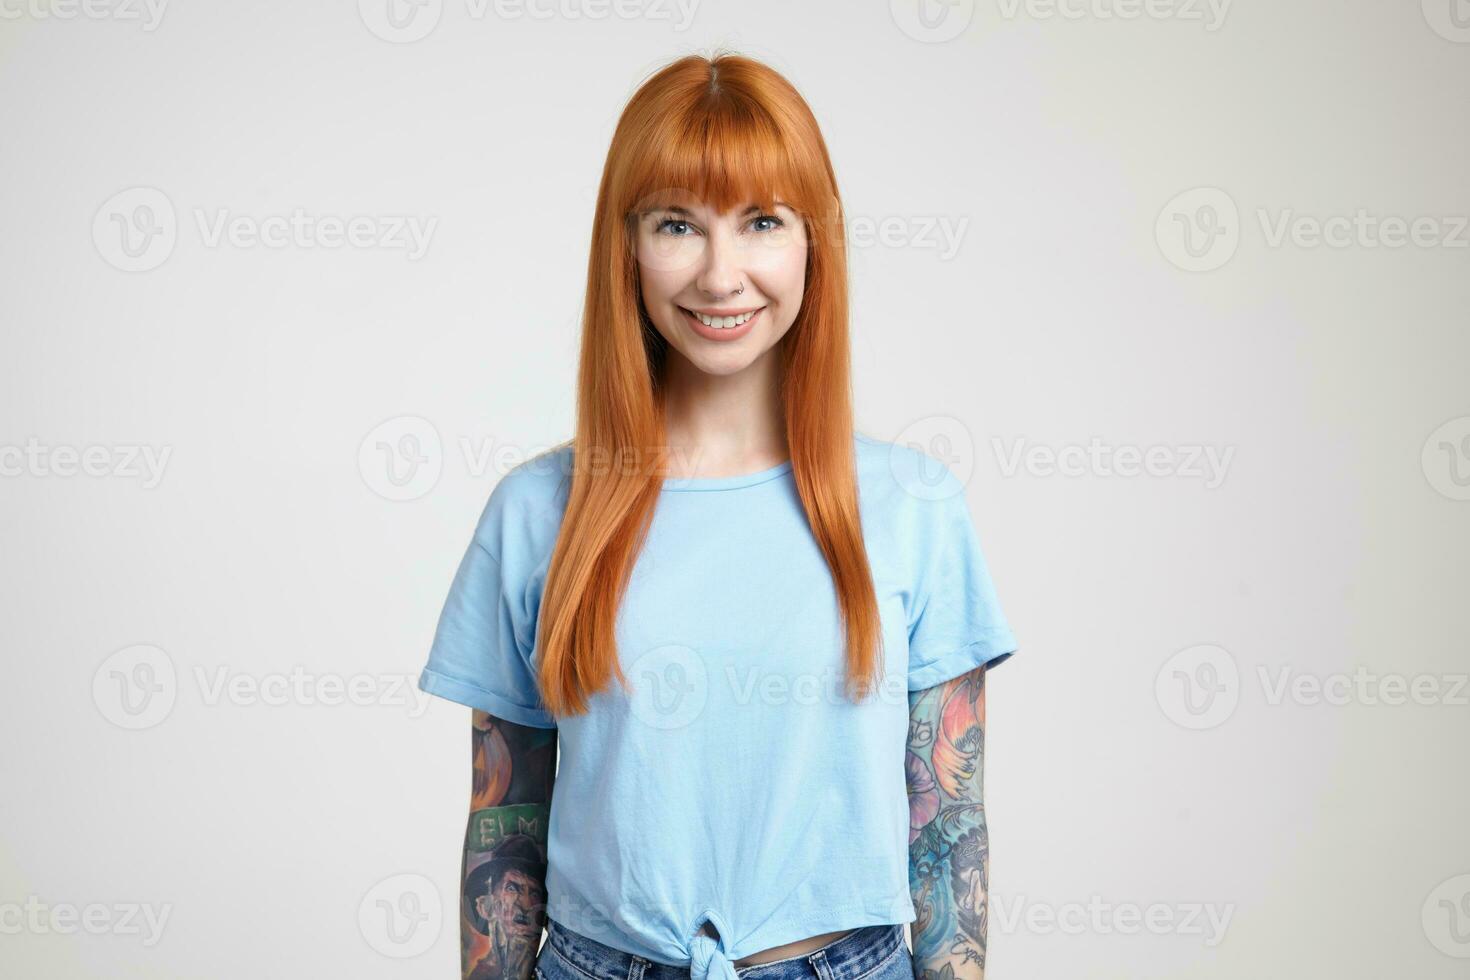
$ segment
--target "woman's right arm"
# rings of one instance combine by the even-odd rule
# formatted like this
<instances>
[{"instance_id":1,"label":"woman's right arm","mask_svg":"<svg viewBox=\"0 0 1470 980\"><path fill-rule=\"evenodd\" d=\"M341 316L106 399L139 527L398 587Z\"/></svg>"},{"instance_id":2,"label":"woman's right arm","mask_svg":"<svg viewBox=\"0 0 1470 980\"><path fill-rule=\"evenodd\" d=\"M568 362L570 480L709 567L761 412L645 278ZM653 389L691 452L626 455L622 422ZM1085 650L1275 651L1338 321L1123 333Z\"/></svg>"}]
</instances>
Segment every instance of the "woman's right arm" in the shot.
<instances>
[{"instance_id":1,"label":"woman's right arm","mask_svg":"<svg viewBox=\"0 0 1470 980\"><path fill-rule=\"evenodd\" d=\"M461 960L463 980L529 980L534 966L546 912L545 859L551 799L556 767L556 729L520 725L479 710L473 710L473 786L461 874Z\"/></svg>"}]
</instances>

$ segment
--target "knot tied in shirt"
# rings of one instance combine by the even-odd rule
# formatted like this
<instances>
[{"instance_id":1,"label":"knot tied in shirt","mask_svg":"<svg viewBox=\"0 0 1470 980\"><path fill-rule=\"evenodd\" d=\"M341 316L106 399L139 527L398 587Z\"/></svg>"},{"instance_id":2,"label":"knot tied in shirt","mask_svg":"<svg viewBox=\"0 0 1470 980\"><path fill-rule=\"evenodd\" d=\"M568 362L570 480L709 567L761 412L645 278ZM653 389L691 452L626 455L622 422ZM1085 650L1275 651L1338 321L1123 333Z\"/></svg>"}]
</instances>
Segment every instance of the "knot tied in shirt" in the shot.
<instances>
[{"instance_id":1,"label":"knot tied in shirt","mask_svg":"<svg viewBox=\"0 0 1470 980\"><path fill-rule=\"evenodd\" d=\"M698 930L690 943L690 966L691 980L738 980L735 966L726 954L723 947L723 937L718 939Z\"/></svg>"}]
</instances>

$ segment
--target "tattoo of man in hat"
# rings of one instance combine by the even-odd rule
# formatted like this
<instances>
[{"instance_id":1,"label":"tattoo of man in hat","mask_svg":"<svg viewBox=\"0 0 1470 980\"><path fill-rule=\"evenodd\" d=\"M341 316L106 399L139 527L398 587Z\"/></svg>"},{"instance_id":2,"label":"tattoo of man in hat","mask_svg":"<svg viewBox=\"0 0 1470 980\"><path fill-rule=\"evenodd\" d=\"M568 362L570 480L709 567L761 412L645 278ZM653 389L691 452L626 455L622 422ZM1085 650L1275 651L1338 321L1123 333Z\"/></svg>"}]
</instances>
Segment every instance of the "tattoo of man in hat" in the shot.
<instances>
[{"instance_id":1,"label":"tattoo of man in hat","mask_svg":"<svg viewBox=\"0 0 1470 980\"><path fill-rule=\"evenodd\" d=\"M465 916L477 932L488 940L488 950L469 975L469 980L498 980L528 976L535 961L542 927L540 917L546 901L544 884L545 862L539 846L529 835L514 834L506 837L488 853L488 858L468 872L464 888Z\"/></svg>"}]
</instances>

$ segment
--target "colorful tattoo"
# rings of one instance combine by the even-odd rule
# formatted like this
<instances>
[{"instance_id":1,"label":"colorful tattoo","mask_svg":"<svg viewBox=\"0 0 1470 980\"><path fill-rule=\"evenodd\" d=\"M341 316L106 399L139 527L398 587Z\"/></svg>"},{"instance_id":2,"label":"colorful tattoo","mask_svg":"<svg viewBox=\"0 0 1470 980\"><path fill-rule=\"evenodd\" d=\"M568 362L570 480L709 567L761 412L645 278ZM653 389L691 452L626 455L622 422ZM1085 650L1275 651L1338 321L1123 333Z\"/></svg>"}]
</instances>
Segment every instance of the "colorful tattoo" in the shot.
<instances>
[{"instance_id":1,"label":"colorful tattoo","mask_svg":"<svg viewBox=\"0 0 1470 980\"><path fill-rule=\"evenodd\" d=\"M916 979L921 980L951 980L956 974L970 979L983 977L987 941L988 841L982 790L985 707L983 666L929 689L910 693L910 722L906 768L910 813L910 888L918 916L912 926Z\"/></svg>"},{"instance_id":2,"label":"colorful tattoo","mask_svg":"<svg viewBox=\"0 0 1470 980\"><path fill-rule=\"evenodd\" d=\"M531 976L541 938L545 911L546 844L556 759L556 730L516 724L475 710L473 737L474 773L470 819L467 827L462 868L461 963L464 980L526 980Z\"/></svg>"}]
</instances>

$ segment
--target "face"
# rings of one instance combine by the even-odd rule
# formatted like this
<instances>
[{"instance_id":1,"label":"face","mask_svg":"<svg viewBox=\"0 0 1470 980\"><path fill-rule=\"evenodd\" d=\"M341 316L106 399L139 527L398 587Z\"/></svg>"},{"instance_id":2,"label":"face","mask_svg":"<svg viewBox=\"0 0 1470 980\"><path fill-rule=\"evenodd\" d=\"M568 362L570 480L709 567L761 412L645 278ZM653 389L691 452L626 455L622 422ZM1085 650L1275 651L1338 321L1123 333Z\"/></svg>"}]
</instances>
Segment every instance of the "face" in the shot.
<instances>
[{"instance_id":1,"label":"face","mask_svg":"<svg viewBox=\"0 0 1470 980\"><path fill-rule=\"evenodd\" d=\"M644 307L653 324L673 349L700 371L714 375L736 374L769 352L792 325L803 300L808 242L800 215L780 201L770 212L753 205L742 205L720 214L690 196L673 205L639 215L636 248Z\"/></svg>"},{"instance_id":2,"label":"face","mask_svg":"<svg viewBox=\"0 0 1470 980\"><path fill-rule=\"evenodd\" d=\"M505 872L489 893L477 899L478 912L489 922L498 923L503 936L539 934L540 926L536 914L537 907L545 902L545 892L538 881L517 870L510 870Z\"/></svg>"}]
</instances>

